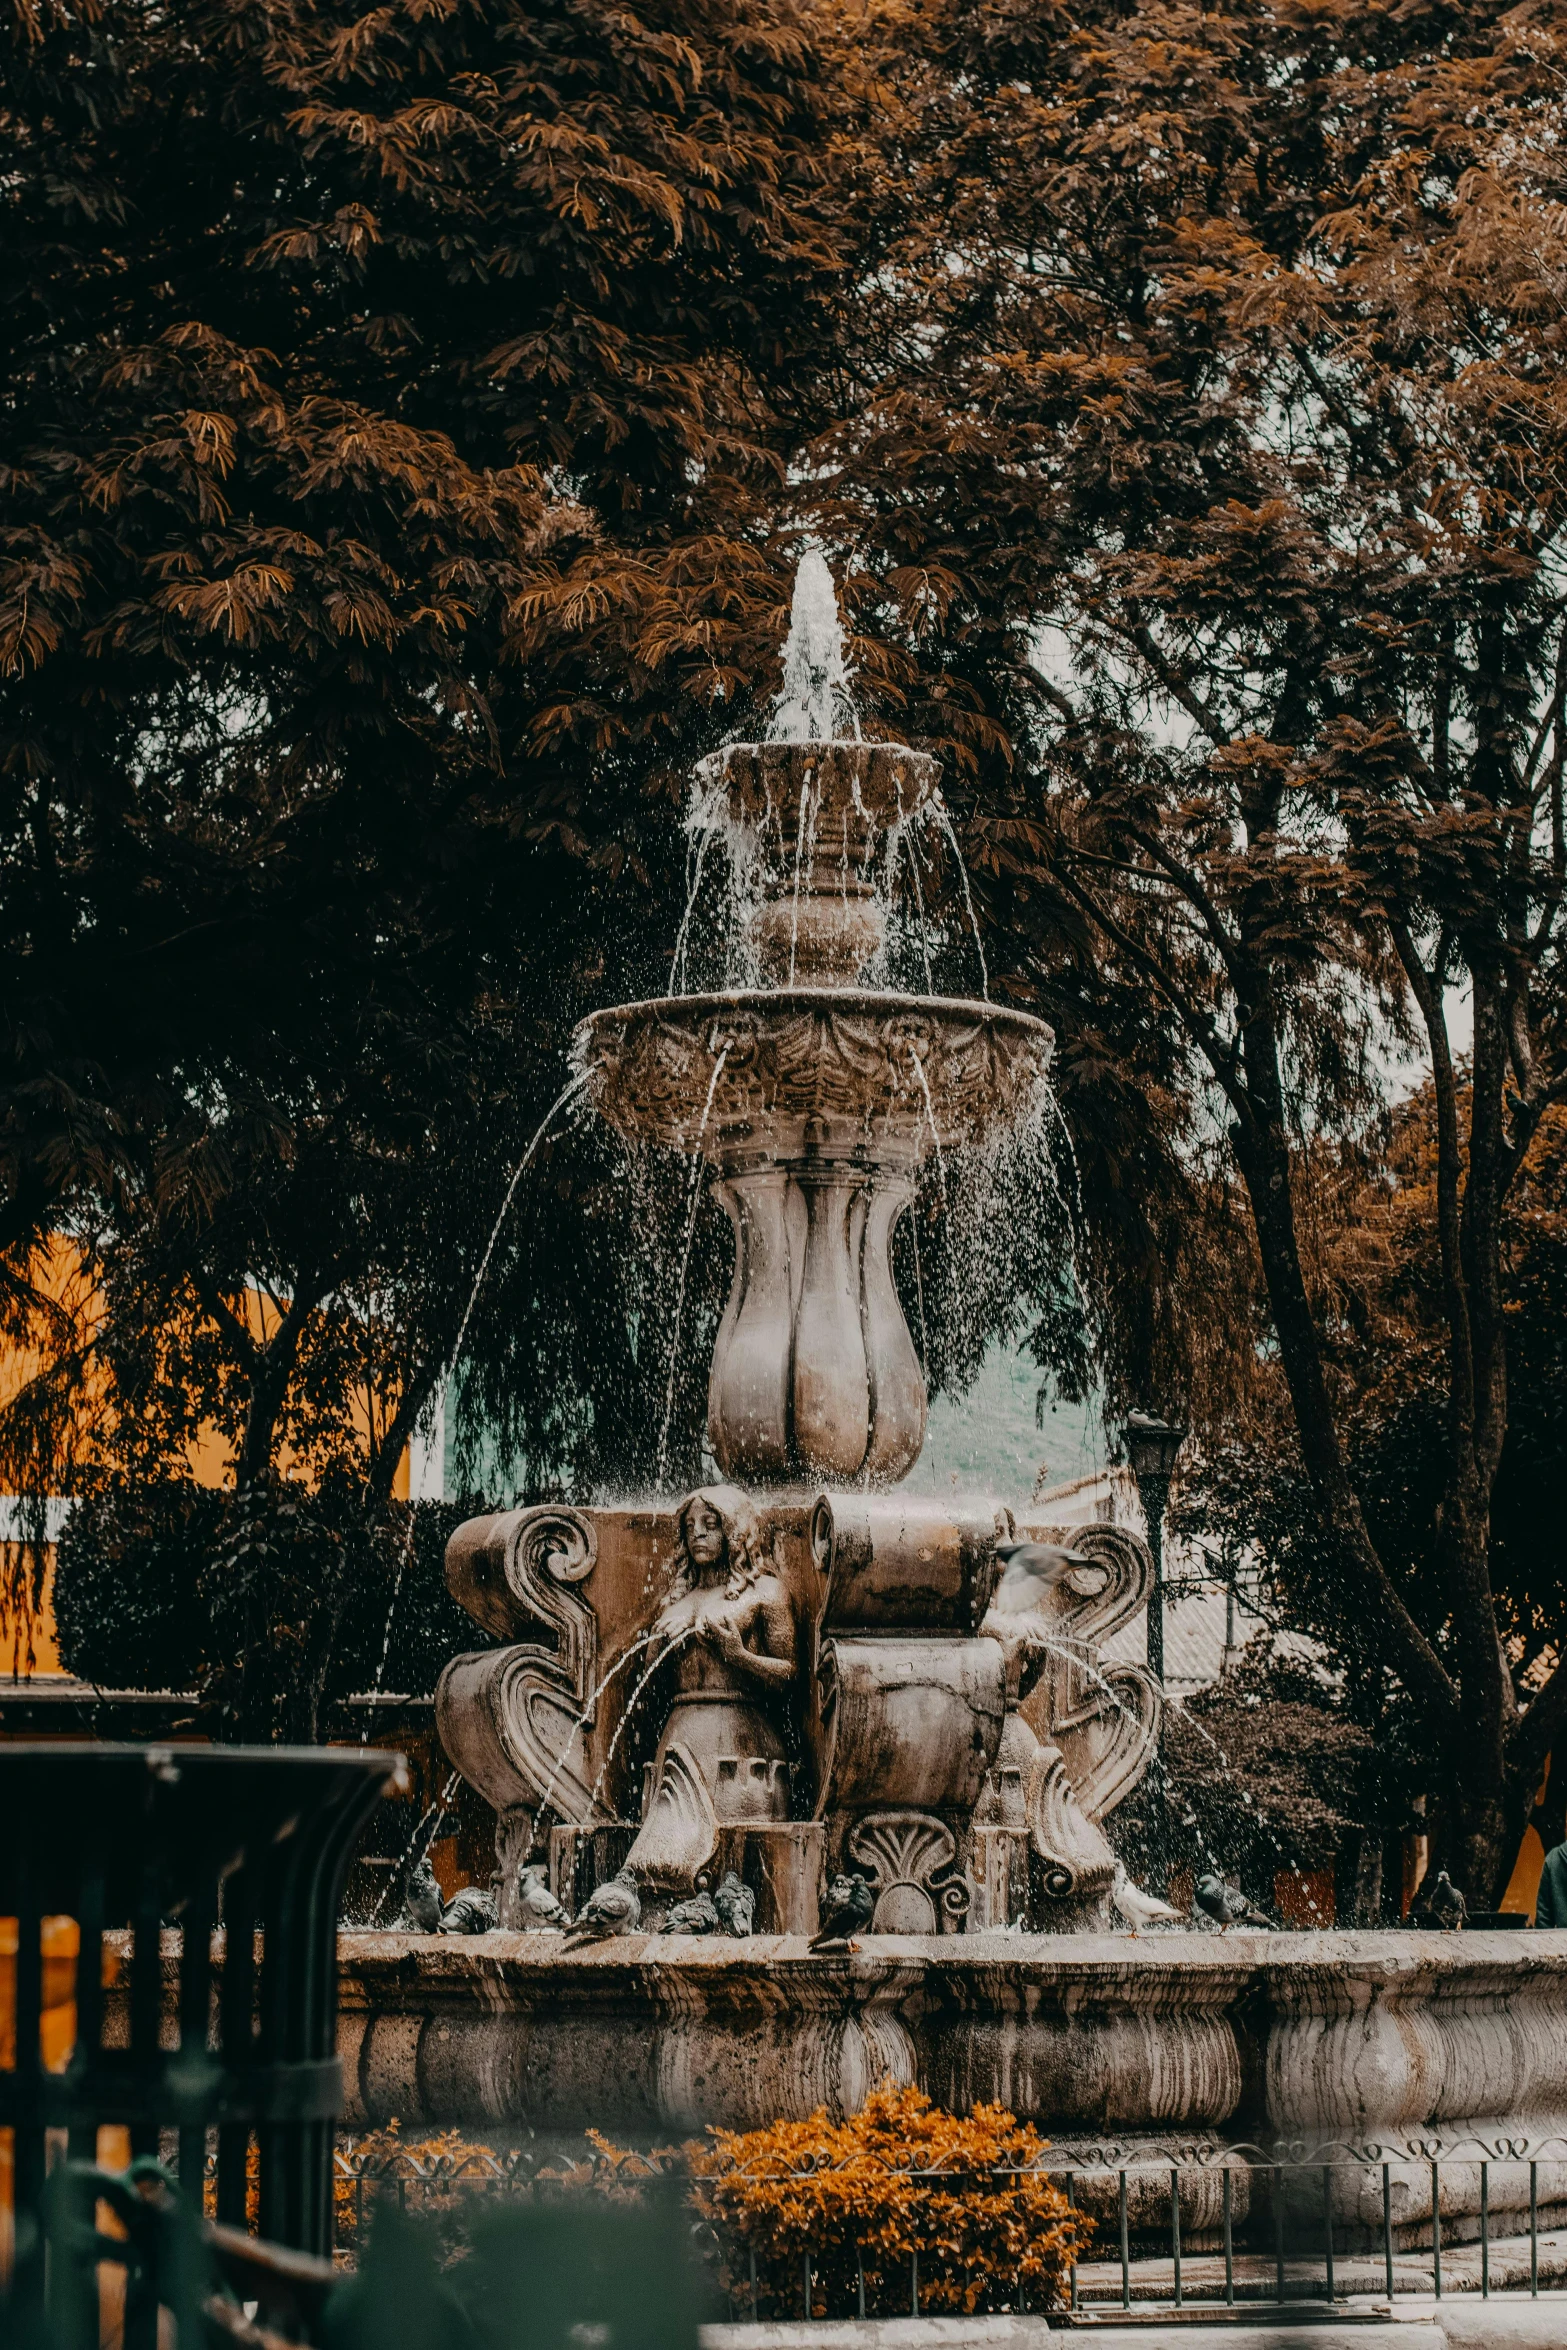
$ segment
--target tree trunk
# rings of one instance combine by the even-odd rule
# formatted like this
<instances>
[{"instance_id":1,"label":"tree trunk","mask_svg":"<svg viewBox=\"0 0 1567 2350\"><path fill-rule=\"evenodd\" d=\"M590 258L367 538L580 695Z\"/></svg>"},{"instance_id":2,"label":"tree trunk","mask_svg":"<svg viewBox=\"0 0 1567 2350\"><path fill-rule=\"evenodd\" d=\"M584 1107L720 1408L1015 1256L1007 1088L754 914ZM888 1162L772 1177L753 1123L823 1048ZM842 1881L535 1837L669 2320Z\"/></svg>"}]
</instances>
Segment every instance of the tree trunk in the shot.
<instances>
[{"instance_id":1,"label":"tree trunk","mask_svg":"<svg viewBox=\"0 0 1567 2350\"><path fill-rule=\"evenodd\" d=\"M1488 1757L1478 1752L1452 1770L1442 1799L1442 1832L1433 1850L1431 1868L1445 1867L1472 1911L1495 1910L1511 1871L1527 1816L1527 1805L1521 1809L1503 1774L1491 1768Z\"/></svg>"},{"instance_id":2,"label":"tree trunk","mask_svg":"<svg viewBox=\"0 0 1567 2350\"><path fill-rule=\"evenodd\" d=\"M287 1396L305 1326L323 1291L315 1287L297 1291L269 1341L256 1347L247 1366L250 1390L245 1425L236 1467L236 1491L243 1492L272 1474L277 1423Z\"/></svg>"}]
</instances>

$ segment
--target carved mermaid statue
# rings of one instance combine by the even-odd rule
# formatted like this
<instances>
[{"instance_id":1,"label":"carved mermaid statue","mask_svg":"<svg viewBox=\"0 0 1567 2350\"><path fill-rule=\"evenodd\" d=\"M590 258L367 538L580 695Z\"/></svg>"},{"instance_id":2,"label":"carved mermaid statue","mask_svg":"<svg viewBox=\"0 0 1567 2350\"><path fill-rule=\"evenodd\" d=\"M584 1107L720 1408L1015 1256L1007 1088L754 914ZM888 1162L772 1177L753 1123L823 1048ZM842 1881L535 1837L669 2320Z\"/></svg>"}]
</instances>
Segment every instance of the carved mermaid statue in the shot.
<instances>
[{"instance_id":1,"label":"carved mermaid statue","mask_svg":"<svg viewBox=\"0 0 1567 2350\"><path fill-rule=\"evenodd\" d=\"M690 1494L679 1512L681 1563L653 1627L653 1653L665 1667L672 1698L655 1757L643 1819L625 1865L640 1884L664 1893L688 1893L714 1853L718 1830L733 1824L786 1820L789 1816L788 1765L779 1722L797 1667L798 1630L789 1598L763 1553L757 1515L745 1495L732 1485L716 1485Z\"/></svg>"}]
</instances>

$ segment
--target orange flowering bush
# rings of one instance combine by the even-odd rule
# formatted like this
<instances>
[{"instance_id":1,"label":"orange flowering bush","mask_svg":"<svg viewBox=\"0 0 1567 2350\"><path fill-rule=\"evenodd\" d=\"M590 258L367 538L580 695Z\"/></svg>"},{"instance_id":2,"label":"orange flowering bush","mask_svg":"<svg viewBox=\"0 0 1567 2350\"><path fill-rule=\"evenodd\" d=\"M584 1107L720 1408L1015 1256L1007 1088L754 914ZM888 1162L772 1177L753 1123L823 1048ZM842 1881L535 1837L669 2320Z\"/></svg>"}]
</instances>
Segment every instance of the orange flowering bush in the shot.
<instances>
[{"instance_id":1,"label":"orange flowering bush","mask_svg":"<svg viewBox=\"0 0 1567 2350\"><path fill-rule=\"evenodd\" d=\"M811 2261L811 2313L816 2316L852 2314L862 2271L867 2315L908 2314L916 2262L920 2310L929 2313L1040 2309L1062 2301L1070 2264L1086 2247L1092 2225L1039 2168L1046 2147L1035 2129L998 2106L980 2106L963 2119L940 2111L922 2091L885 2081L858 2114L839 2125L821 2109L804 2122L780 2122L748 2134L713 2130L710 2145L689 2148L693 2206L715 2233L729 2294L747 2305L754 2254L758 2314L803 2315L806 2259Z\"/></svg>"},{"instance_id":2,"label":"orange flowering bush","mask_svg":"<svg viewBox=\"0 0 1567 2350\"><path fill-rule=\"evenodd\" d=\"M361 2250L375 2200L383 2194L399 2200L399 2178L403 2186L403 2200L433 2223L443 2260L455 2259L463 2247L475 2197L494 2189L505 2160L495 2150L452 2129L413 2141L404 2139L395 2120L356 2139L353 2146L355 2177L335 2168L333 2182L335 2244L339 2254L353 2260Z\"/></svg>"}]
</instances>

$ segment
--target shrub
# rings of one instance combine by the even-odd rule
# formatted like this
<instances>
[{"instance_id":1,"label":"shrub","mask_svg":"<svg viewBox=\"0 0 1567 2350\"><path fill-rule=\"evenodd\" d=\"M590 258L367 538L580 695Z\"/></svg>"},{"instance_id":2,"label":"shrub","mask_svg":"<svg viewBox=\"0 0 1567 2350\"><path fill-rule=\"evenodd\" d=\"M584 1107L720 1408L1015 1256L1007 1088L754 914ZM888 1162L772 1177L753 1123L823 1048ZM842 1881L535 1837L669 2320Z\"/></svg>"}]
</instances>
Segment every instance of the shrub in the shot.
<instances>
[{"instance_id":1,"label":"shrub","mask_svg":"<svg viewBox=\"0 0 1567 2350\"><path fill-rule=\"evenodd\" d=\"M751 2255L755 2255L758 2314L801 2315L805 2258L812 2261L812 2314L842 2316L856 2308L857 2257L863 2268L867 2314L903 2315L910 2309L911 2264L917 2257L920 2310L929 2313L1039 2309L1061 2302L1070 2263L1084 2250L1092 2227L1040 2168L1045 2147L1036 2130L997 2106L982 2106L963 2119L940 2111L919 2090L886 2081L851 2120L834 2124L821 2109L804 2122L780 2122L748 2134L714 2130L710 2146L690 2148L694 2207L712 2228L720 2246L724 2285L734 2299L749 2300Z\"/></svg>"},{"instance_id":2,"label":"shrub","mask_svg":"<svg viewBox=\"0 0 1567 2350\"><path fill-rule=\"evenodd\" d=\"M243 1496L181 1480L105 1489L76 1503L60 1540L54 1601L62 1659L68 1669L105 1688L208 1689L211 1697L245 1645L239 1559L260 1579L260 1616L280 1706L322 1667L297 1653L317 1617L330 1634L322 1694L329 1702L380 1683L387 1692L430 1694L444 1662L457 1653L492 1643L448 1594L443 1576L444 1545L457 1524L481 1505L473 1501L390 1503L374 1526L366 1523L358 1497L282 1482ZM351 1569L344 1577L335 1568L345 1556Z\"/></svg>"}]
</instances>

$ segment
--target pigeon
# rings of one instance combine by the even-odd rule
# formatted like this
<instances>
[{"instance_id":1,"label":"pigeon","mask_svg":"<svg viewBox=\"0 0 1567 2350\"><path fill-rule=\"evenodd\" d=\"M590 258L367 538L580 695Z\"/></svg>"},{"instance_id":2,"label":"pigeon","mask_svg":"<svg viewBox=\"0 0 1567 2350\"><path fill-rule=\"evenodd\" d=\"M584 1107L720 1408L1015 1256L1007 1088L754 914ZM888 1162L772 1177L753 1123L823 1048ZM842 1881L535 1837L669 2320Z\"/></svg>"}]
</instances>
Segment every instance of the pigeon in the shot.
<instances>
[{"instance_id":1,"label":"pigeon","mask_svg":"<svg viewBox=\"0 0 1567 2350\"><path fill-rule=\"evenodd\" d=\"M524 1866L520 1871L517 1888L517 1905L519 1926L522 1931L563 1930L570 1924L568 1913L550 1890L546 1880L548 1873L542 1864L534 1863Z\"/></svg>"},{"instance_id":2,"label":"pigeon","mask_svg":"<svg viewBox=\"0 0 1567 2350\"><path fill-rule=\"evenodd\" d=\"M720 1930L720 1916L714 1900L706 1891L700 1891L693 1897L672 1906L661 1929L664 1934L703 1935Z\"/></svg>"},{"instance_id":3,"label":"pigeon","mask_svg":"<svg viewBox=\"0 0 1567 2350\"><path fill-rule=\"evenodd\" d=\"M1467 1904L1462 1891L1453 1885L1447 1871L1443 1868L1428 1887L1423 1879L1409 1916L1411 1925L1436 1927L1446 1931L1457 1931L1467 1923Z\"/></svg>"},{"instance_id":4,"label":"pigeon","mask_svg":"<svg viewBox=\"0 0 1567 2350\"><path fill-rule=\"evenodd\" d=\"M808 1945L812 1951L852 1946L852 1936L868 1926L874 1909L875 1897L872 1887L862 1874L837 1875L832 1881L818 1932Z\"/></svg>"},{"instance_id":5,"label":"pigeon","mask_svg":"<svg viewBox=\"0 0 1567 2350\"><path fill-rule=\"evenodd\" d=\"M471 1885L461 1889L442 1913L438 1930L443 1935L477 1935L493 1930L497 1922L497 1903L493 1893L481 1887Z\"/></svg>"},{"instance_id":6,"label":"pigeon","mask_svg":"<svg viewBox=\"0 0 1567 2350\"><path fill-rule=\"evenodd\" d=\"M1241 1923L1271 1931L1274 1923L1252 1906L1242 1891L1226 1883L1217 1873L1207 1872L1196 1880L1195 1897L1196 1905L1225 1931L1233 1924Z\"/></svg>"},{"instance_id":7,"label":"pigeon","mask_svg":"<svg viewBox=\"0 0 1567 2350\"><path fill-rule=\"evenodd\" d=\"M569 1932L569 1942L604 1939L635 1932L640 1925L641 1905L635 1877L624 1866L616 1876L597 1887L584 1904Z\"/></svg>"},{"instance_id":8,"label":"pigeon","mask_svg":"<svg viewBox=\"0 0 1567 2350\"><path fill-rule=\"evenodd\" d=\"M1134 1933L1143 1928L1183 1924L1187 1922L1183 1914L1164 1901L1144 1890L1131 1880L1123 1866L1117 1864L1111 1888L1111 1902Z\"/></svg>"},{"instance_id":9,"label":"pigeon","mask_svg":"<svg viewBox=\"0 0 1567 2350\"><path fill-rule=\"evenodd\" d=\"M991 1604L1003 1613L1026 1613L1074 1567L1091 1563L1087 1555L1058 1545L1039 1542L1010 1540L996 1544L996 1555L1002 1560L1004 1571Z\"/></svg>"},{"instance_id":10,"label":"pigeon","mask_svg":"<svg viewBox=\"0 0 1567 2350\"><path fill-rule=\"evenodd\" d=\"M753 1931L756 1898L753 1890L745 1885L731 1869L725 1874L713 1896L713 1902L724 1933L741 1938L749 1937Z\"/></svg>"},{"instance_id":11,"label":"pigeon","mask_svg":"<svg viewBox=\"0 0 1567 2350\"><path fill-rule=\"evenodd\" d=\"M422 1933L433 1933L439 1930L442 1914L442 1895L427 1855L419 1858L409 1871L406 1879L404 1914L410 1929Z\"/></svg>"}]
</instances>

